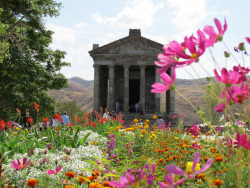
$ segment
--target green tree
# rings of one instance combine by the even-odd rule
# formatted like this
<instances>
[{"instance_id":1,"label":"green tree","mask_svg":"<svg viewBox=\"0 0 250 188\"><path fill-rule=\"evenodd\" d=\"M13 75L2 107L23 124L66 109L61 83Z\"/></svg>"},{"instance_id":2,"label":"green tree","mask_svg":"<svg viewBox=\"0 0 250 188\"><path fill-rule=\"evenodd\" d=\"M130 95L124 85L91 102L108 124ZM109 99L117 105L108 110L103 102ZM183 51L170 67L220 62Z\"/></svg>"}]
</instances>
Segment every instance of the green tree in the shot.
<instances>
[{"instance_id":1,"label":"green tree","mask_svg":"<svg viewBox=\"0 0 250 188\"><path fill-rule=\"evenodd\" d=\"M74 116L78 116L79 118L83 116L84 112L82 111L81 110L77 105L75 101L67 103L56 103L56 112L61 113L59 114L63 114L66 110L68 116L69 116L73 119L70 121L73 121Z\"/></svg>"},{"instance_id":2,"label":"green tree","mask_svg":"<svg viewBox=\"0 0 250 188\"><path fill-rule=\"evenodd\" d=\"M51 17L59 15L60 4L53 0L10 0L6 1L0 1L0 8L2 11L0 21L5 26L4 34L1 34L1 41L6 41L9 45L9 55L3 59L0 63L0 118L8 119L16 112L16 108L18 108L24 113L25 109L29 108L32 116L36 118L34 107L34 102L37 102L40 106L40 113L47 114L54 112L54 99L48 96L45 92L49 89L60 89L63 87L67 86L67 80L64 75L60 73L60 69L65 66L69 66L69 63L63 62L64 57L66 53L59 50L52 50L49 46L52 41L52 31L46 29L44 23L44 17L50 16Z\"/></svg>"}]
</instances>

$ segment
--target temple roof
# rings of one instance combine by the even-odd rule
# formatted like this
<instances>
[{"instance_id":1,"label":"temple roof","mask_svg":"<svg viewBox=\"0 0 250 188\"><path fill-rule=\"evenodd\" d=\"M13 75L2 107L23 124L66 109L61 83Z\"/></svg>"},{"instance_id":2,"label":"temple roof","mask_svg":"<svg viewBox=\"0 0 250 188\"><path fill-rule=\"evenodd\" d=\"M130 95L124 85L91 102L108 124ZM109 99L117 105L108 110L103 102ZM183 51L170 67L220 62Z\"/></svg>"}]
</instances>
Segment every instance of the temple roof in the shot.
<instances>
[{"instance_id":1,"label":"temple roof","mask_svg":"<svg viewBox=\"0 0 250 188\"><path fill-rule=\"evenodd\" d=\"M141 36L141 33L140 29L130 29L129 32L129 36L120 39L102 46L100 48L98 44L94 44L93 46L93 50L89 51L90 56L92 57L100 55L109 54L117 55L124 54L146 54L151 55L155 54L155 55L163 51L162 49L164 45Z\"/></svg>"}]
</instances>

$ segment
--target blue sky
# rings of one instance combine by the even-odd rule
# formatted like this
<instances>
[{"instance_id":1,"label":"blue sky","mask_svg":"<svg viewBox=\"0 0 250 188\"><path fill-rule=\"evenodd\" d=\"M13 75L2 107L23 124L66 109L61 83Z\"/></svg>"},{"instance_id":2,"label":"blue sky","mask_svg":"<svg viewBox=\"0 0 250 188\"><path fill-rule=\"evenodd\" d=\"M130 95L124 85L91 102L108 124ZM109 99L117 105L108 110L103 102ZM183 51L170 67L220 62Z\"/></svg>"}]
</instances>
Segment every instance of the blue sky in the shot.
<instances>
[{"instance_id":1,"label":"blue sky","mask_svg":"<svg viewBox=\"0 0 250 188\"><path fill-rule=\"evenodd\" d=\"M55 32L51 48L58 49L68 52L64 60L71 63L71 67L63 68L61 72L68 78L75 76L88 80L92 80L94 76L93 61L87 52L92 49L92 45L97 43L101 46L127 36L130 28L137 29L141 29L142 36L163 44L166 44L173 40L181 42L185 36L189 36L193 33L196 33L197 29L203 29L205 25L214 25L213 19L217 18L224 23L224 16L227 20L228 28L223 40L232 52L234 46L237 46L239 42L244 42L244 36L250 37L250 0L240 0L236 1L228 0L118 0L94 0L90 1L86 0L57 0L63 4L60 12L60 16L56 18L46 18L45 21L47 28ZM184 70L180 68L177 72L177 77L185 79L204 77L208 76L200 67L201 64L212 76L214 67L210 54L207 50L205 55L200 58L200 65L196 64ZM225 48L221 42L213 48L212 51L220 68L226 65L223 55ZM236 63L231 57L227 63L227 67L232 67ZM235 54L239 64L242 60L240 54ZM249 62L250 58L246 56L244 60ZM246 45L247 49L250 49L250 45ZM194 68L199 75L195 75Z\"/></svg>"}]
</instances>

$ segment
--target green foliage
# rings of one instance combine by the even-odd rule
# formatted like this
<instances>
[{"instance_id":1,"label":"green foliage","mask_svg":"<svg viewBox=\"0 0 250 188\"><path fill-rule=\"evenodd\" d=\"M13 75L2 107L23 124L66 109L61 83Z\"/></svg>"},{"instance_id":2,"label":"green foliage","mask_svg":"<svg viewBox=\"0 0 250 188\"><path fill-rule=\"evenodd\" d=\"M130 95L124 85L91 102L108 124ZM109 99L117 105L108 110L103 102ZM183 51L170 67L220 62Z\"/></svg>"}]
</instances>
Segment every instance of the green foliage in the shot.
<instances>
[{"instance_id":1,"label":"green foliage","mask_svg":"<svg viewBox=\"0 0 250 188\"><path fill-rule=\"evenodd\" d=\"M220 95L223 89L223 84L216 82L217 83L208 84L205 89L205 94L203 98L204 102L203 106L201 107L201 111L207 120L207 121L211 122L212 125L217 125L219 122L220 117L218 113L215 111L215 107L220 103L221 103Z\"/></svg>"},{"instance_id":2,"label":"green foliage","mask_svg":"<svg viewBox=\"0 0 250 188\"><path fill-rule=\"evenodd\" d=\"M82 116L84 112L77 106L75 101L67 103L57 103L55 104L56 110L56 112L62 114L66 111L67 111L67 115L70 116L72 117L70 118L74 118L74 116Z\"/></svg>"},{"instance_id":3,"label":"green foliage","mask_svg":"<svg viewBox=\"0 0 250 188\"><path fill-rule=\"evenodd\" d=\"M7 41L9 45L9 53L6 57L1 54L3 49L0 44L0 60L2 56L3 58L2 64L0 61L0 107L0 118L7 119L11 119L11 114L15 114L16 110L14 109L19 108L23 113L28 107L35 117L36 116L31 109L34 109L33 104L36 102L41 105L39 110L45 115L54 112L53 102L55 101L44 92L50 89L60 89L63 87L67 86L67 80L64 75L59 72L63 66L67 66L70 64L62 61L66 53L59 50L52 50L48 47L52 41L52 31L46 29L44 25L43 17L50 16L50 17L57 16L61 4L51 0L38 1L34 0L25 1L21 0L0 1L0 8L2 11L0 19L0 41Z\"/></svg>"}]
</instances>

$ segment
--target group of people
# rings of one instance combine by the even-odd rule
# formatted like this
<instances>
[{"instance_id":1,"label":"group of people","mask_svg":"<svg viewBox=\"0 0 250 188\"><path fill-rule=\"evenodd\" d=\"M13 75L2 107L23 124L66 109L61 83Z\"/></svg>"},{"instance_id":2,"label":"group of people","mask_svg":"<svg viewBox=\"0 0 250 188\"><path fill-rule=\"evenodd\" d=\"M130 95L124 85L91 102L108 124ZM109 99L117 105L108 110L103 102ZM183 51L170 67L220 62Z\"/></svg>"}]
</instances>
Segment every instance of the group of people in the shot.
<instances>
[{"instance_id":1,"label":"group of people","mask_svg":"<svg viewBox=\"0 0 250 188\"><path fill-rule=\"evenodd\" d=\"M109 113L108 108L105 108L105 110L103 114L103 118L109 119L113 119L116 118L116 115L114 111L110 112ZM117 115L119 113L118 111Z\"/></svg>"},{"instance_id":2,"label":"group of people","mask_svg":"<svg viewBox=\"0 0 250 188\"><path fill-rule=\"evenodd\" d=\"M49 127L55 127L59 125L68 125L70 122L69 118L66 111L65 111L63 115L58 117L58 114L54 115L52 119L49 122L49 120L46 122L40 121L39 126L41 132L43 128L46 129ZM33 120L31 116L27 113L26 112L26 116L22 119L22 126L23 128L27 128L29 129L31 128L33 124ZM61 119L60 121L58 120Z\"/></svg>"}]
</instances>

